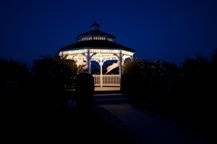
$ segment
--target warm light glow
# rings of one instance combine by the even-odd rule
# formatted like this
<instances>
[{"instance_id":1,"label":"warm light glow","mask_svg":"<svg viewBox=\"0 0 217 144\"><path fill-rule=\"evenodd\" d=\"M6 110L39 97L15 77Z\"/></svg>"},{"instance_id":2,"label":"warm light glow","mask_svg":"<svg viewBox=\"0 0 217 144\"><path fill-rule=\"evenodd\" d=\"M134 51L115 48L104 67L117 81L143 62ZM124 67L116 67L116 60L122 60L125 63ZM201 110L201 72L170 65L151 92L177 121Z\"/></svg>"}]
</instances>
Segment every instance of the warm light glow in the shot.
<instances>
[{"instance_id":1,"label":"warm light glow","mask_svg":"<svg viewBox=\"0 0 217 144\"><path fill-rule=\"evenodd\" d=\"M103 75L102 79L104 87L105 86L111 86L116 87L114 86L119 87L120 87L120 79L121 79L120 75ZM94 79L95 86L100 86L100 75L93 75Z\"/></svg>"},{"instance_id":2,"label":"warm light glow","mask_svg":"<svg viewBox=\"0 0 217 144\"><path fill-rule=\"evenodd\" d=\"M102 49L96 49L92 48L90 49L89 49L91 53L106 53L119 54L120 52L125 55L133 56L135 54L132 52L124 50L120 50L106 49L100 48ZM78 50L73 50L61 51L59 54L60 56L65 55L74 54L85 53L89 50L87 49L82 49Z\"/></svg>"},{"instance_id":3,"label":"warm light glow","mask_svg":"<svg viewBox=\"0 0 217 144\"><path fill-rule=\"evenodd\" d=\"M120 52L125 55L132 56L134 55L134 53L129 51L123 50Z\"/></svg>"},{"instance_id":4,"label":"warm light glow","mask_svg":"<svg viewBox=\"0 0 217 144\"><path fill-rule=\"evenodd\" d=\"M111 38L107 38L108 41L113 41L113 39Z\"/></svg>"},{"instance_id":5,"label":"warm light glow","mask_svg":"<svg viewBox=\"0 0 217 144\"><path fill-rule=\"evenodd\" d=\"M71 59L75 61L78 66L86 65L87 60L85 56L81 54L75 54L73 55L69 55L65 58L67 59Z\"/></svg>"},{"instance_id":6,"label":"warm light glow","mask_svg":"<svg viewBox=\"0 0 217 144\"><path fill-rule=\"evenodd\" d=\"M114 60L118 60L118 57L112 54L102 54L98 53L98 54L93 55L91 59L91 60L96 61L103 61Z\"/></svg>"},{"instance_id":7,"label":"warm light glow","mask_svg":"<svg viewBox=\"0 0 217 144\"><path fill-rule=\"evenodd\" d=\"M128 58L132 59L133 57L132 56L124 55L122 56L122 60L124 60Z\"/></svg>"},{"instance_id":8,"label":"warm light glow","mask_svg":"<svg viewBox=\"0 0 217 144\"><path fill-rule=\"evenodd\" d=\"M111 82L112 81L117 79L113 77L104 77L106 75L103 75L103 64L107 61L112 60L116 60L117 62L107 67L107 73L118 67L123 66L124 62L127 58L133 59L133 57L134 53L129 51L124 50L112 49L105 49L101 48L101 49L92 48L88 49L87 48L85 49L62 51L59 54L60 56L67 59L73 59L76 63L78 66L82 66L83 69L88 69L88 60L89 58L89 62L94 61L96 61L100 66L100 79L99 79L95 77L95 81L97 80L101 83L97 84L95 83L95 86L101 86L99 87L106 86L116 86L120 85L120 82L116 81L115 83ZM121 68L119 71L119 77L121 74ZM97 37L100 39L102 39L102 37ZM121 61L121 66L120 64Z\"/></svg>"},{"instance_id":9,"label":"warm light glow","mask_svg":"<svg viewBox=\"0 0 217 144\"><path fill-rule=\"evenodd\" d=\"M64 50L59 52L59 56L62 58L71 59L75 61L78 66L80 66L89 73L92 73L91 68L92 64L90 63L93 61L97 62L99 65L99 74L97 75L93 75L94 77L94 83L96 87L104 88L105 86L108 87L116 88L120 89L120 83L122 72L122 68L124 64L126 59L129 58L132 60L134 55L134 52L128 51L127 47L126 49L121 47L110 48L110 47L105 48L101 47L82 47L82 48L71 46L75 48L73 48L70 50ZM112 35L95 32L94 33L90 32L92 33L85 33L78 36L77 42L88 41L95 41L93 42L102 41L107 41L107 42L112 44L111 42L115 40L115 39ZM112 61L113 63L106 68L106 74L104 74L104 63L107 61ZM107 74L116 68L118 68L118 74L114 75L109 75ZM94 25L93 30L98 30L98 25Z\"/></svg>"},{"instance_id":10,"label":"warm light glow","mask_svg":"<svg viewBox=\"0 0 217 144\"><path fill-rule=\"evenodd\" d=\"M103 49L90 49L90 52L95 53L102 53L115 54L119 54L120 52L120 50L116 50L106 49L101 48Z\"/></svg>"},{"instance_id":11,"label":"warm light glow","mask_svg":"<svg viewBox=\"0 0 217 144\"><path fill-rule=\"evenodd\" d=\"M78 50L70 50L59 52L62 53L62 56L66 55L77 54L82 54L87 52L87 49L82 49Z\"/></svg>"},{"instance_id":12,"label":"warm light glow","mask_svg":"<svg viewBox=\"0 0 217 144\"><path fill-rule=\"evenodd\" d=\"M93 36L89 36L87 37L83 37L77 41L84 41L97 40L104 40L113 41L113 39L100 36L96 36L92 37Z\"/></svg>"},{"instance_id":13,"label":"warm light glow","mask_svg":"<svg viewBox=\"0 0 217 144\"><path fill-rule=\"evenodd\" d=\"M90 61L102 61L115 60L119 60L119 57L121 53L122 59L123 61L128 58L133 58L134 53L129 51L123 50L119 50L101 49L89 49L90 55L91 57ZM86 62L87 61L88 49L83 49L79 50L75 50L61 51L59 54L59 56L64 57L68 58L66 59L71 59L75 60L78 65L83 65L84 61Z\"/></svg>"}]
</instances>

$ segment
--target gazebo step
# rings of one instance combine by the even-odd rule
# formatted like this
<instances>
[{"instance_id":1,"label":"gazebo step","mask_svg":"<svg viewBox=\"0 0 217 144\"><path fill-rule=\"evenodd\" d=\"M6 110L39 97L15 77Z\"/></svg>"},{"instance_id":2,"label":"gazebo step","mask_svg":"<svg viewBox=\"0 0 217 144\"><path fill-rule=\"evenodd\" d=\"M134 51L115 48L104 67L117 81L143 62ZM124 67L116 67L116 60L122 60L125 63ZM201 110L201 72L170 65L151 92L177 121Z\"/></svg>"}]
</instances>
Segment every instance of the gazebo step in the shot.
<instances>
[{"instance_id":1,"label":"gazebo step","mask_svg":"<svg viewBox=\"0 0 217 144\"><path fill-rule=\"evenodd\" d=\"M95 87L95 91L120 91L120 87Z\"/></svg>"}]
</instances>

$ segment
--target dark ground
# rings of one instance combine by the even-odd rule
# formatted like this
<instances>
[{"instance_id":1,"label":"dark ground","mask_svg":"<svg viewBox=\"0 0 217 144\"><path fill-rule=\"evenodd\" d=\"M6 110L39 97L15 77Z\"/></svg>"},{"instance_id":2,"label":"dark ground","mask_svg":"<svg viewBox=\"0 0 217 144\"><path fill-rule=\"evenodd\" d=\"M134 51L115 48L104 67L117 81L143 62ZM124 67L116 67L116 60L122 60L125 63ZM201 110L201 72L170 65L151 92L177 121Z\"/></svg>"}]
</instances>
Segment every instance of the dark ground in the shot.
<instances>
[{"instance_id":1,"label":"dark ground","mask_svg":"<svg viewBox=\"0 0 217 144\"><path fill-rule=\"evenodd\" d=\"M199 143L203 144L207 142L202 138L193 136L190 130L186 129L181 129L176 126L174 122L163 119L157 115L143 113L127 104L127 99L122 95L99 95L95 97L97 105L91 108L79 110L80 109L74 109L69 112L59 114L57 113L53 114L49 113L38 114L24 113L20 112L15 115L12 113L0 118L2 119L1 123L2 125L1 130L2 132L1 137L7 142L26 142L31 143L35 142L46 143L44 142L53 143L98 143L102 144L121 143L141 144L143 143L147 144L176 143L184 144L185 143Z\"/></svg>"}]
</instances>

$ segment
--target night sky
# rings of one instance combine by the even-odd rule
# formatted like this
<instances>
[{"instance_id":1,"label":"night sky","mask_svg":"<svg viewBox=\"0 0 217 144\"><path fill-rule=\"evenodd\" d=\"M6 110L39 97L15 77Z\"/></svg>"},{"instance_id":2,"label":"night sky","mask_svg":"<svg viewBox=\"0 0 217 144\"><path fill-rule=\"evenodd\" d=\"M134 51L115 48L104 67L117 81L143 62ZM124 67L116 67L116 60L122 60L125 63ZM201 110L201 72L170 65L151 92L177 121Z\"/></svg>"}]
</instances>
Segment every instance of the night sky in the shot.
<instances>
[{"instance_id":1,"label":"night sky","mask_svg":"<svg viewBox=\"0 0 217 144\"><path fill-rule=\"evenodd\" d=\"M127 46L135 49L139 58L152 59L162 59L177 63L182 62L185 58L199 55L210 56L217 46L217 0L105 0L107 1L99 0L0 0L0 58L10 58L29 63L33 60L42 56L53 55L62 47L73 42L76 36L81 32L88 31L91 24L96 20L100 23L103 31L112 33L117 36L117 41Z\"/></svg>"}]
</instances>

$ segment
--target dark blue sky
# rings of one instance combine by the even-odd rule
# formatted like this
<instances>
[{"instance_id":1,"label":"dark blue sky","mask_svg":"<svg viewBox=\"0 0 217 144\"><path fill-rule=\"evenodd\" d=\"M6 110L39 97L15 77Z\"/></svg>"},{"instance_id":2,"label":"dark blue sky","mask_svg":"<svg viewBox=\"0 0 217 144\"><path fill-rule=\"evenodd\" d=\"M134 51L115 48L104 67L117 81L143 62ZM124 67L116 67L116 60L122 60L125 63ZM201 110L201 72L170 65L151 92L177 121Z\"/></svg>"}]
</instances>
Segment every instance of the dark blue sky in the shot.
<instances>
[{"instance_id":1,"label":"dark blue sky","mask_svg":"<svg viewBox=\"0 0 217 144\"><path fill-rule=\"evenodd\" d=\"M33 59L43 56L55 54L59 48L72 42L77 34L89 30L89 25L98 20L101 24L104 31L112 33L116 35L119 42L135 49L139 58L152 59L160 58L174 62L182 62L185 58L197 55L201 55L210 56L217 46L217 0L105 0L107 1L99 0L6 0L0 2L0 52L0 57L17 59L29 63Z\"/></svg>"}]
</instances>

